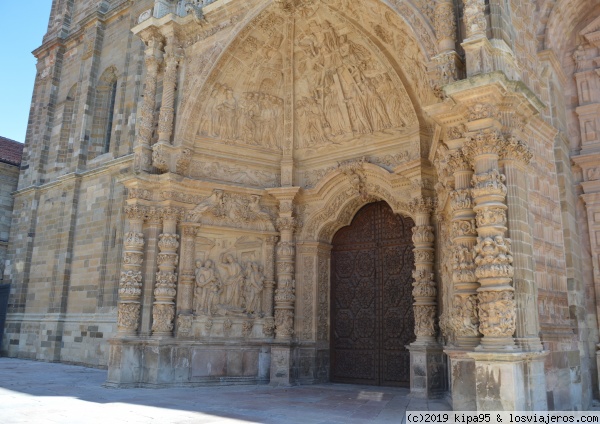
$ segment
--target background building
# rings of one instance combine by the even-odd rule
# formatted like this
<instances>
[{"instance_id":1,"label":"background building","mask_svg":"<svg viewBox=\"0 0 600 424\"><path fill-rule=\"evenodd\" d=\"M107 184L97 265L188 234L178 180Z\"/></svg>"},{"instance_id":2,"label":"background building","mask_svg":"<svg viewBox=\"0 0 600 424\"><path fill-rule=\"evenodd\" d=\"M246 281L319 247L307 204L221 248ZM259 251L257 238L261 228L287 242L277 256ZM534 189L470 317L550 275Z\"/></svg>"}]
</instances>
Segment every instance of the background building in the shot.
<instances>
[{"instance_id":1,"label":"background building","mask_svg":"<svg viewBox=\"0 0 600 424\"><path fill-rule=\"evenodd\" d=\"M47 34L36 52L38 71L11 232L5 279L13 283L2 353L12 356L108 367L108 384L125 387L233 383L303 384L326 381L409 386L416 396L450 395L455 410L583 409L599 391L596 358L600 247L600 131L600 4L593 0L484 1L366 0L135 1L54 1Z\"/></svg>"}]
</instances>

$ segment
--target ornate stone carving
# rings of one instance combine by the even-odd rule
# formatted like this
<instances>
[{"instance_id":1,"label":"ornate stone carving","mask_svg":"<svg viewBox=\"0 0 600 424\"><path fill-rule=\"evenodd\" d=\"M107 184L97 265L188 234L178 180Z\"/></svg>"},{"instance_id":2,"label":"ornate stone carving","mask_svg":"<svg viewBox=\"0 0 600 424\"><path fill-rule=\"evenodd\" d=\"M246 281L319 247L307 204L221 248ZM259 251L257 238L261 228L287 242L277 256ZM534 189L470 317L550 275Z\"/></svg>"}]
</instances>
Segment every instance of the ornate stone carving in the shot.
<instances>
[{"instance_id":1,"label":"ornate stone carving","mask_svg":"<svg viewBox=\"0 0 600 424\"><path fill-rule=\"evenodd\" d=\"M415 333L417 337L434 337L436 334L436 327L435 320L437 307L434 305L421 305L419 306L414 306L415 324Z\"/></svg>"},{"instance_id":2,"label":"ornate stone carving","mask_svg":"<svg viewBox=\"0 0 600 424\"><path fill-rule=\"evenodd\" d=\"M247 320L242 322L242 336L246 338L250 336L251 335L254 324L253 321L252 321Z\"/></svg>"},{"instance_id":3,"label":"ornate stone carving","mask_svg":"<svg viewBox=\"0 0 600 424\"><path fill-rule=\"evenodd\" d=\"M176 173L182 175L186 174L189 168L193 154L190 149L183 149L177 158L176 165Z\"/></svg>"},{"instance_id":4,"label":"ornate stone carving","mask_svg":"<svg viewBox=\"0 0 600 424\"><path fill-rule=\"evenodd\" d=\"M506 181L506 177L497 170L494 169L486 173L473 175L472 183L473 187L472 192L474 197L491 196L495 196L503 198L507 195L507 188L504 182Z\"/></svg>"},{"instance_id":5,"label":"ornate stone carving","mask_svg":"<svg viewBox=\"0 0 600 424\"><path fill-rule=\"evenodd\" d=\"M171 333L173 330L173 320L175 313L175 309L173 304L156 304L156 302L153 306L153 319L152 330L154 334Z\"/></svg>"},{"instance_id":6,"label":"ornate stone carving","mask_svg":"<svg viewBox=\"0 0 600 424\"><path fill-rule=\"evenodd\" d=\"M226 193L222 190L216 188L211 195L202 201L191 211L187 215L189 222L200 222L204 224L242 228L249 228L261 231L274 231L273 218L270 212L265 209L261 208L260 203L261 196L257 195L245 196Z\"/></svg>"},{"instance_id":7,"label":"ornate stone carving","mask_svg":"<svg viewBox=\"0 0 600 424\"><path fill-rule=\"evenodd\" d=\"M121 297L126 296L136 297L141 294L142 278L141 271L135 271L130 270L126 271L121 271L121 275L119 283L119 294Z\"/></svg>"},{"instance_id":8,"label":"ornate stone carving","mask_svg":"<svg viewBox=\"0 0 600 424\"><path fill-rule=\"evenodd\" d=\"M158 170L163 172L168 171L169 165L168 167L169 155L165 149L162 144L157 144L153 146L152 159L152 165Z\"/></svg>"},{"instance_id":9,"label":"ornate stone carving","mask_svg":"<svg viewBox=\"0 0 600 424\"><path fill-rule=\"evenodd\" d=\"M255 187L274 187L279 186L280 180L278 173L250 169L246 166L239 166L228 164L221 162L208 162L192 161L189 170L189 176L193 178L199 178L217 181L222 181L248 185Z\"/></svg>"},{"instance_id":10,"label":"ornate stone carving","mask_svg":"<svg viewBox=\"0 0 600 424\"><path fill-rule=\"evenodd\" d=\"M505 147L501 153L501 158L508 159L517 160L522 162L526 165L530 163L531 159L533 158L533 154L527 145L513 136L511 136L506 139Z\"/></svg>"},{"instance_id":11,"label":"ornate stone carving","mask_svg":"<svg viewBox=\"0 0 600 424\"><path fill-rule=\"evenodd\" d=\"M477 281L476 280L475 272L476 266L474 261L475 257L473 250L465 246L458 245L454 247L454 252L452 265L453 271L453 281L456 283Z\"/></svg>"},{"instance_id":12,"label":"ornate stone carving","mask_svg":"<svg viewBox=\"0 0 600 424\"><path fill-rule=\"evenodd\" d=\"M487 26L485 14L485 5L484 0L463 0L464 6L463 18L466 30L466 37L468 38L479 35L484 36Z\"/></svg>"},{"instance_id":13,"label":"ornate stone carving","mask_svg":"<svg viewBox=\"0 0 600 424\"><path fill-rule=\"evenodd\" d=\"M275 311L275 322L277 338L288 339L292 337L294 333L293 326L294 319L294 315L293 310L287 309L280 309L276 308Z\"/></svg>"},{"instance_id":14,"label":"ornate stone carving","mask_svg":"<svg viewBox=\"0 0 600 424\"><path fill-rule=\"evenodd\" d=\"M321 255L318 258L318 307L317 340L323 340L325 341L329 339L329 328L328 324L329 316L329 281L328 262L326 258Z\"/></svg>"},{"instance_id":15,"label":"ornate stone carving","mask_svg":"<svg viewBox=\"0 0 600 424\"><path fill-rule=\"evenodd\" d=\"M364 170L364 164L367 158L363 157L359 159L340 162L338 168L343 174L347 176L355 192L361 199L366 201L368 194L366 183L366 174Z\"/></svg>"},{"instance_id":16,"label":"ornate stone carving","mask_svg":"<svg viewBox=\"0 0 600 424\"><path fill-rule=\"evenodd\" d=\"M194 303L194 310L197 315L218 316L228 315L253 316L262 316L262 295L265 284L262 268L255 262L248 261L243 266L238 263L232 253L223 254L218 269L212 260L196 261Z\"/></svg>"},{"instance_id":17,"label":"ornate stone carving","mask_svg":"<svg viewBox=\"0 0 600 424\"><path fill-rule=\"evenodd\" d=\"M478 278L495 278L499 277L508 278L512 278L514 271L512 266L513 258L510 252L510 240L502 236L498 235L494 237L478 237L478 242L474 249L477 255L474 262L477 266L476 274Z\"/></svg>"},{"instance_id":18,"label":"ornate stone carving","mask_svg":"<svg viewBox=\"0 0 600 424\"><path fill-rule=\"evenodd\" d=\"M489 118L498 119L500 118L500 113L497 106L489 104L483 104L479 103L469 107L468 113L469 121L473 121L481 119ZM495 133L495 131L491 131L491 133Z\"/></svg>"},{"instance_id":19,"label":"ornate stone carving","mask_svg":"<svg viewBox=\"0 0 600 424\"><path fill-rule=\"evenodd\" d=\"M178 317L177 324L177 331L179 335L187 336L190 335L192 328L193 317L190 315L181 315L181 313Z\"/></svg>"},{"instance_id":20,"label":"ornate stone carving","mask_svg":"<svg viewBox=\"0 0 600 424\"><path fill-rule=\"evenodd\" d=\"M412 228L413 235L412 239L415 244L420 243L432 243L435 239L434 232L433 234L434 228L431 226L417 226Z\"/></svg>"},{"instance_id":21,"label":"ornate stone carving","mask_svg":"<svg viewBox=\"0 0 600 424\"><path fill-rule=\"evenodd\" d=\"M452 223L452 229L454 237L473 236L477 236L476 223L475 218L470 220L464 220L456 221Z\"/></svg>"},{"instance_id":22,"label":"ornate stone carving","mask_svg":"<svg viewBox=\"0 0 600 424\"><path fill-rule=\"evenodd\" d=\"M454 41L456 40L456 25L454 11L454 6L453 2L441 2L435 7L434 24L436 36L439 42L445 39L450 39Z\"/></svg>"},{"instance_id":23,"label":"ornate stone carving","mask_svg":"<svg viewBox=\"0 0 600 424\"><path fill-rule=\"evenodd\" d=\"M477 226L481 227L488 226L506 226L506 207L489 207L491 208L479 209L477 212Z\"/></svg>"},{"instance_id":24,"label":"ornate stone carving","mask_svg":"<svg viewBox=\"0 0 600 424\"><path fill-rule=\"evenodd\" d=\"M470 189L458 189L450 192L451 204L451 209L455 212L463 210L468 210L472 209L474 205Z\"/></svg>"},{"instance_id":25,"label":"ornate stone carving","mask_svg":"<svg viewBox=\"0 0 600 424\"><path fill-rule=\"evenodd\" d=\"M480 337L479 326L479 319L478 312L477 295L473 294L471 295L458 295L454 297L454 309L451 320L451 325L456 336L463 337Z\"/></svg>"},{"instance_id":26,"label":"ornate stone carving","mask_svg":"<svg viewBox=\"0 0 600 424\"><path fill-rule=\"evenodd\" d=\"M435 208L435 202L433 198L427 197L418 197L411 200L408 206L409 211L414 214L431 214ZM413 228L413 234L415 231Z\"/></svg>"},{"instance_id":27,"label":"ornate stone carving","mask_svg":"<svg viewBox=\"0 0 600 424\"><path fill-rule=\"evenodd\" d=\"M139 326L141 304L137 303L130 303L120 302L118 305L117 321L117 325L120 332L128 332L133 329L135 331Z\"/></svg>"},{"instance_id":28,"label":"ornate stone carving","mask_svg":"<svg viewBox=\"0 0 600 424\"><path fill-rule=\"evenodd\" d=\"M479 329L484 336L489 337L494 337L511 338L516 328L516 311L513 292L509 290L504 291L492 291L480 292L478 296L479 302L478 309L481 320Z\"/></svg>"}]
</instances>

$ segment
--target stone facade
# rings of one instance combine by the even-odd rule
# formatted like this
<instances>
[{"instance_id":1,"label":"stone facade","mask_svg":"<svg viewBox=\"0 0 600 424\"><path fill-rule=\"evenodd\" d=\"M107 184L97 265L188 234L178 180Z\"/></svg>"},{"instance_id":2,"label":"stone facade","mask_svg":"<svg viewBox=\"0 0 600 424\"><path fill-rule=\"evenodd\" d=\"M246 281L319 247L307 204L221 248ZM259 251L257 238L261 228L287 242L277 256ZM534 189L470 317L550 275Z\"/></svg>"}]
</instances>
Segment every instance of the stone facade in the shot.
<instances>
[{"instance_id":1,"label":"stone facade","mask_svg":"<svg viewBox=\"0 0 600 424\"><path fill-rule=\"evenodd\" d=\"M6 278L13 283L2 353L10 356L108 367L108 384L120 387L251 383L304 384L330 380L330 312L339 295L329 290L332 238L367 204L380 200L413 222L412 307L414 341L410 345L410 387L416 397L449 396L456 410L585 409L598 394L597 364L600 233L600 76L600 7L592 0L561 1L406 0L350 2L346 0L54 1L47 34L36 54L38 70L11 231Z\"/></svg>"}]
</instances>

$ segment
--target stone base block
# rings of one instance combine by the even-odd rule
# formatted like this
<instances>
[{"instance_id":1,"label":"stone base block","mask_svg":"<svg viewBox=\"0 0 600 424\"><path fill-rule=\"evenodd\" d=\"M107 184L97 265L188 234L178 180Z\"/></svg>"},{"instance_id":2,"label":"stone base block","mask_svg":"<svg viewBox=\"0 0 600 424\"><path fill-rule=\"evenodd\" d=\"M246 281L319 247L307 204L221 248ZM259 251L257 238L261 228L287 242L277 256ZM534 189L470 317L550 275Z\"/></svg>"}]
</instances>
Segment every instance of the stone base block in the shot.
<instances>
[{"instance_id":1,"label":"stone base block","mask_svg":"<svg viewBox=\"0 0 600 424\"><path fill-rule=\"evenodd\" d=\"M443 396L447 388L446 377L446 363L441 346L437 345L421 345L413 344L408 347L410 354L410 383L411 395L424 398L438 398Z\"/></svg>"},{"instance_id":2,"label":"stone base block","mask_svg":"<svg viewBox=\"0 0 600 424\"><path fill-rule=\"evenodd\" d=\"M477 411L476 396L475 360L467 355L468 351L447 349L444 351L448 357L449 361L449 385L451 394L453 411Z\"/></svg>"},{"instance_id":3,"label":"stone base block","mask_svg":"<svg viewBox=\"0 0 600 424\"><path fill-rule=\"evenodd\" d=\"M146 339L111 339L108 375L106 385L116 387L151 387L221 385L242 384L267 384L269 380L271 350L269 345L251 344L247 343L238 345L233 344L189 342L178 342L171 339L164 340Z\"/></svg>"},{"instance_id":4,"label":"stone base block","mask_svg":"<svg viewBox=\"0 0 600 424\"><path fill-rule=\"evenodd\" d=\"M293 366L293 350L291 346L287 345L272 345L271 350L270 385L278 385L289 386L297 382L294 377Z\"/></svg>"},{"instance_id":5,"label":"stone base block","mask_svg":"<svg viewBox=\"0 0 600 424\"><path fill-rule=\"evenodd\" d=\"M546 387L546 381L544 371L544 359L548 352L495 353L472 352L467 355L475 360L476 395L477 411L532 411L547 410Z\"/></svg>"}]
</instances>

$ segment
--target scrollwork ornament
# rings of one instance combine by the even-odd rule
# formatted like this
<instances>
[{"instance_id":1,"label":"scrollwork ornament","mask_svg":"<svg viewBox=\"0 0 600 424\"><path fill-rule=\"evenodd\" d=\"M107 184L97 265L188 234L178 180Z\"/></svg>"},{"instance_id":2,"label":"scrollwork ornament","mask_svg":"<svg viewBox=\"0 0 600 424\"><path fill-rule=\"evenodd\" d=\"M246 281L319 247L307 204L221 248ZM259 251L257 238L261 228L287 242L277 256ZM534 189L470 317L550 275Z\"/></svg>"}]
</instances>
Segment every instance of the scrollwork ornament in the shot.
<instances>
[{"instance_id":1,"label":"scrollwork ornament","mask_svg":"<svg viewBox=\"0 0 600 424\"><path fill-rule=\"evenodd\" d=\"M477 236L477 230L475 218L470 220L464 220L456 221L452 223L452 232L455 237L473 236Z\"/></svg>"},{"instance_id":2,"label":"scrollwork ornament","mask_svg":"<svg viewBox=\"0 0 600 424\"><path fill-rule=\"evenodd\" d=\"M432 243L435 241L434 230L433 226L416 226L411 229L413 234L412 239L415 244Z\"/></svg>"},{"instance_id":3,"label":"scrollwork ornament","mask_svg":"<svg viewBox=\"0 0 600 424\"><path fill-rule=\"evenodd\" d=\"M141 294L142 279L142 275L141 271L134 271L131 270L127 271L121 271L121 276L119 282L119 295L122 297L139 297Z\"/></svg>"},{"instance_id":4,"label":"scrollwork ornament","mask_svg":"<svg viewBox=\"0 0 600 424\"><path fill-rule=\"evenodd\" d=\"M493 226L505 226L507 221L506 212L506 208L494 207L487 207L478 210L476 218L477 224L478 227Z\"/></svg>"},{"instance_id":5,"label":"scrollwork ornament","mask_svg":"<svg viewBox=\"0 0 600 424\"><path fill-rule=\"evenodd\" d=\"M472 209L474 205L473 200L470 189L458 189L450 192L451 206L452 211L455 212L462 210L468 210Z\"/></svg>"}]
</instances>

